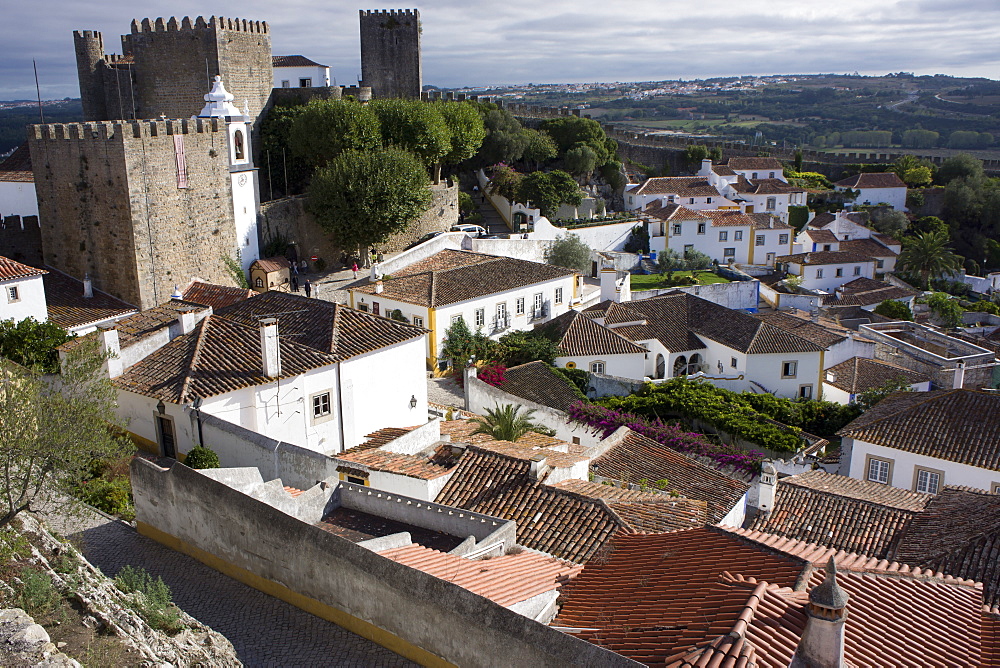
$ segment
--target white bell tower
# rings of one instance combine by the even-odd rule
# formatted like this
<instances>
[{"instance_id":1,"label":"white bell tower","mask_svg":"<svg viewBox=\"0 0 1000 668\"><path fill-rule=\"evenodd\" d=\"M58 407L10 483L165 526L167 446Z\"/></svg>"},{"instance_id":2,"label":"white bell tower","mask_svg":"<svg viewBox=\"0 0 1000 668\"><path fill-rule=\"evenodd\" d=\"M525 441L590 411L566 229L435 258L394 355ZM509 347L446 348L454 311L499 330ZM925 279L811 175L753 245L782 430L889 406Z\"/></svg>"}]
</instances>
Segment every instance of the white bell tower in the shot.
<instances>
[{"instance_id":1,"label":"white bell tower","mask_svg":"<svg viewBox=\"0 0 1000 668\"><path fill-rule=\"evenodd\" d=\"M252 121L247 111L242 112L233 104L234 96L225 89L220 76L216 75L210 92L204 96L206 103L198 116L202 118L220 118L225 122L227 131L227 149L237 241L244 272L248 272L250 264L259 258L258 224L257 220L260 203L258 173L252 159L251 134Z\"/></svg>"}]
</instances>

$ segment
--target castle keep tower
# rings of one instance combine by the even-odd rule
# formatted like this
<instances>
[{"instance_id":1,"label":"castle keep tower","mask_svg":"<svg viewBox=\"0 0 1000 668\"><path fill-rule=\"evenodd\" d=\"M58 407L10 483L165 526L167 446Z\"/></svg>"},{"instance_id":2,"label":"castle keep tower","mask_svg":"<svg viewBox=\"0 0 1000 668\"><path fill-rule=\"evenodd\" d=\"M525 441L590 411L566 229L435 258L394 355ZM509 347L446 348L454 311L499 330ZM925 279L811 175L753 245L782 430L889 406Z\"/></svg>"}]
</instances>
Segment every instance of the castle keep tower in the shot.
<instances>
[{"instance_id":1,"label":"castle keep tower","mask_svg":"<svg viewBox=\"0 0 1000 668\"><path fill-rule=\"evenodd\" d=\"M419 98L422 88L421 34L419 10L360 10L362 85L371 87L374 97L382 99L395 97Z\"/></svg>"},{"instance_id":2,"label":"castle keep tower","mask_svg":"<svg viewBox=\"0 0 1000 668\"><path fill-rule=\"evenodd\" d=\"M100 32L74 31L74 39L84 112L86 120L118 120L136 118L187 118L197 114L203 103L199 92L211 86L211 75L221 75L238 102L247 101L255 125L267 102L272 86L272 59L269 29L266 22L212 16L206 21L203 17L178 19L132 20L130 34L122 36L122 56L105 55L103 42Z\"/></svg>"}]
</instances>

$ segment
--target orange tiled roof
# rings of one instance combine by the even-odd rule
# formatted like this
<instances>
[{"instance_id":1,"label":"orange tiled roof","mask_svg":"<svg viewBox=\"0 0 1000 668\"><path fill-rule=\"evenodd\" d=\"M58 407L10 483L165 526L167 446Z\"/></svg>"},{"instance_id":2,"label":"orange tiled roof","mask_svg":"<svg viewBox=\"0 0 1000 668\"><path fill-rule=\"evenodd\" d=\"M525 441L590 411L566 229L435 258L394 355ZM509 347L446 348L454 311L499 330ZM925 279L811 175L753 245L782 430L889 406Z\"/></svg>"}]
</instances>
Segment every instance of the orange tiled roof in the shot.
<instances>
[{"instance_id":1,"label":"orange tiled roof","mask_svg":"<svg viewBox=\"0 0 1000 668\"><path fill-rule=\"evenodd\" d=\"M497 440L486 434L473 434L478 425L470 419L443 421L440 428L442 436L450 436L453 443L468 443L484 449L518 459L529 460L539 455L544 455L551 467L569 467L586 460L582 448L553 437L531 432L527 433L515 442Z\"/></svg>"},{"instance_id":2,"label":"orange tiled roof","mask_svg":"<svg viewBox=\"0 0 1000 668\"><path fill-rule=\"evenodd\" d=\"M839 242L839 250L849 252L876 258L892 258L899 255L885 246L872 239L854 239Z\"/></svg>"},{"instance_id":3,"label":"orange tiled roof","mask_svg":"<svg viewBox=\"0 0 1000 668\"><path fill-rule=\"evenodd\" d=\"M275 272L290 269L290 263L285 257L272 257L270 258L262 258L254 261L252 265L256 265L261 270L267 273Z\"/></svg>"},{"instance_id":4,"label":"orange tiled roof","mask_svg":"<svg viewBox=\"0 0 1000 668\"><path fill-rule=\"evenodd\" d=\"M784 255L776 257L776 262L787 263L793 263L807 266L859 262L874 262L873 257L852 252L841 251L809 251L801 253L788 255Z\"/></svg>"},{"instance_id":5,"label":"orange tiled roof","mask_svg":"<svg viewBox=\"0 0 1000 668\"><path fill-rule=\"evenodd\" d=\"M648 179L641 185L630 190L633 194L646 195L663 195L672 194L684 197L720 196L718 189L710 184L706 177L699 177L656 177Z\"/></svg>"},{"instance_id":6,"label":"orange tiled roof","mask_svg":"<svg viewBox=\"0 0 1000 668\"><path fill-rule=\"evenodd\" d=\"M126 348L177 322L181 313L192 311L204 311L206 307L181 300L172 299L164 304L129 315L115 322L114 327L118 332L120 348ZM73 339L59 346L59 350L66 351L71 350L79 346L82 341L97 335L92 333L86 336Z\"/></svg>"},{"instance_id":7,"label":"orange tiled roof","mask_svg":"<svg viewBox=\"0 0 1000 668\"><path fill-rule=\"evenodd\" d=\"M876 280L862 277L844 284L837 291L838 295L830 295L823 298L823 306L830 307L864 306L878 304L887 299L904 299L918 295L917 291Z\"/></svg>"},{"instance_id":8,"label":"orange tiled roof","mask_svg":"<svg viewBox=\"0 0 1000 668\"><path fill-rule=\"evenodd\" d=\"M929 376L915 371L879 360L857 357L853 357L827 369L825 373L824 382L852 394L859 394L865 391L882 387L889 382L900 379L908 381L911 385L929 381Z\"/></svg>"},{"instance_id":9,"label":"orange tiled roof","mask_svg":"<svg viewBox=\"0 0 1000 668\"><path fill-rule=\"evenodd\" d=\"M43 275L47 273L45 270L30 266L2 256L0 256L0 281L4 281Z\"/></svg>"},{"instance_id":10,"label":"orange tiled roof","mask_svg":"<svg viewBox=\"0 0 1000 668\"><path fill-rule=\"evenodd\" d=\"M769 313L757 313L752 316L773 326L806 339L826 349L835 344L846 340L846 336L838 332L833 331L810 320L792 315L785 312L773 312Z\"/></svg>"},{"instance_id":11,"label":"orange tiled roof","mask_svg":"<svg viewBox=\"0 0 1000 668\"><path fill-rule=\"evenodd\" d=\"M524 364L507 368L504 374L504 382L498 386L501 390L519 398L563 411L567 411L570 405L580 400L579 390L563 377L558 375L544 362L538 360Z\"/></svg>"},{"instance_id":12,"label":"orange tiled roof","mask_svg":"<svg viewBox=\"0 0 1000 668\"><path fill-rule=\"evenodd\" d=\"M213 284L201 281L192 281L183 291L182 298L186 301L212 307L215 311L257 295L255 291L249 289Z\"/></svg>"},{"instance_id":13,"label":"orange tiled roof","mask_svg":"<svg viewBox=\"0 0 1000 668\"><path fill-rule=\"evenodd\" d=\"M272 55L272 67L276 68L283 67L327 67L301 55Z\"/></svg>"},{"instance_id":14,"label":"orange tiled roof","mask_svg":"<svg viewBox=\"0 0 1000 668\"><path fill-rule=\"evenodd\" d=\"M834 183L835 186L852 189L873 188L906 188L906 185L895 172L877 172L875 173L863 173L843 179Z\"/></svg>"},{"instance_id":15,"label":"orange tiled roof","mask_svg":"<svg viewBox=\"0 0 1000 668\"><path fill-rule=\"evenodd\" d=\"M15 149L13 153L0 163L0 181L9 182L19 182L34 183L34 178L29 149L26 141Z\"/></svg>"},{"instance_id":16,"label":"orange tiled roof","mask_svg":"<svg viewBox=\"0 0 1000 668\"><path fill-rule=\"evenodd\" d=\"M731 157L724 164L733 170L755 170L770 171L768 170L783 171L783 164L777 159L772 157Z\"/></svg>"},{"instance_id":17,"label":"orange tiled roof","mask_svg":"<svg viewBox=\"0 0 1000 668\"><path fill-rule=\"evenodd\" d=\"M83 282L50 267L47 273L43 276L43 281L49 320L66 329L81 327L137 312L136 308L100 290L93 289L93 297L87 299L83 295L84 288Z\"/></svg>"},{"instance_id":18,"label":"orange tiled roof","mask_svg":"<svg viewBox=\"0 0 1000 668\"><path fill-rule=\"evenodd\" d=\"M609 329L600 325L579 311L571 310L536 328L547 336L555 341L562 353L568 356L611 355L618 354L644 354L648 351L632 341Z\"/></svg>"},{"instance_id":19,"label":"orange tiled roof","mask_svg":"<svg viewBox=\"0 0 1000 668\"><path fill-rule=\"evenodd\" d=\"M504 606L510 606L558 588L566 581L576 576L584 566L567 562L545 555L527 551L516 554L509 554L484 560L473 560L420 546L416 544L385 550L378 554L457 585Z\"/></svg>"}]
</instances>

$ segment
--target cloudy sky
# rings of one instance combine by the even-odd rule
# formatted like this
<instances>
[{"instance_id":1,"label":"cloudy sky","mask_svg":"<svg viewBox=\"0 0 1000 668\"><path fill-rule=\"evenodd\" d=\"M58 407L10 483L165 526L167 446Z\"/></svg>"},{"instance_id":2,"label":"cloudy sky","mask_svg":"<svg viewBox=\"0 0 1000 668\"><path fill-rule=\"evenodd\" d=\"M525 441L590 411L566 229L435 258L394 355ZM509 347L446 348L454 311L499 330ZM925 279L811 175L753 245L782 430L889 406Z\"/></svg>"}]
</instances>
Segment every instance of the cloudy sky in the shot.
<instances>
[{"instance_id":1,"label":"cloudy sky","mask_svg":"<svg viewBox=\"0 0 1000 668\"><path fill-rule=\"evenodd\" d=\"M424 84L452 87L498 83L660 80L750 74L853 72L876 74L905 71L1000 78L1000 3L996 0L794 0L636 0L627 4L606 0L435 0L418 5L423 23ZM119 35L128 31L131 19L222 13L227 16L269 21L274 54L302 54L330 66L332 75L341 85L355 82L360 72L358 9L386 8L336 0L250 1L207 5L186 0L158 0L81 2L77 0L8 0L4 3L0 73L0 99L34 98L33 57L38 62L43 98L78 97L72 29L102 30L107 48L116 50Z\"/></svg>"}]
</instances>

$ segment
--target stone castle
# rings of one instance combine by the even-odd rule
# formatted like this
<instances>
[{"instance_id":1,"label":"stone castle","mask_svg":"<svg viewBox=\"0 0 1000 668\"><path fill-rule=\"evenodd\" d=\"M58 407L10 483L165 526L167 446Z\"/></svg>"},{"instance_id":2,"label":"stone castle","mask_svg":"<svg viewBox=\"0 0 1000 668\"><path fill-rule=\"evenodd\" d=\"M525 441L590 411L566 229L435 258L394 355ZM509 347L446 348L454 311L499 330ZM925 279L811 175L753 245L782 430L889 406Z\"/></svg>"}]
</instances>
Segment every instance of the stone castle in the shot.
<instances>
[{"instance_id":1,"label":"stone castle","mask_svg":"<svg viewBox=\"0 0 1000 668\"><path fill-rule=\"evenodd\" d=\"M377 97L395 97L420 98L422 90L421 31L419 10L360 10L362 77L363 85L371 87Z\"/></svg>"}]
</instances>

